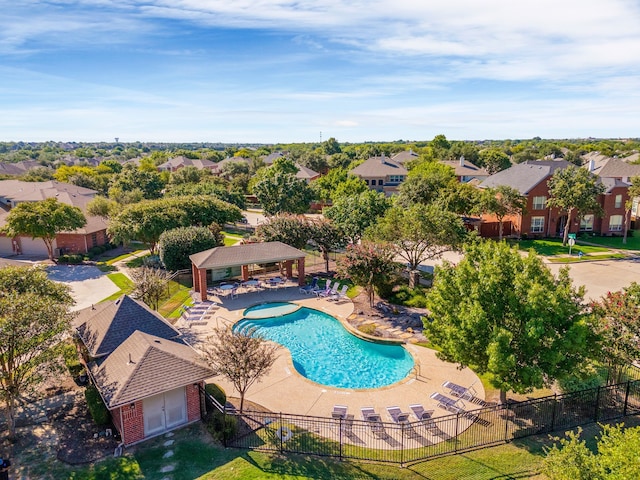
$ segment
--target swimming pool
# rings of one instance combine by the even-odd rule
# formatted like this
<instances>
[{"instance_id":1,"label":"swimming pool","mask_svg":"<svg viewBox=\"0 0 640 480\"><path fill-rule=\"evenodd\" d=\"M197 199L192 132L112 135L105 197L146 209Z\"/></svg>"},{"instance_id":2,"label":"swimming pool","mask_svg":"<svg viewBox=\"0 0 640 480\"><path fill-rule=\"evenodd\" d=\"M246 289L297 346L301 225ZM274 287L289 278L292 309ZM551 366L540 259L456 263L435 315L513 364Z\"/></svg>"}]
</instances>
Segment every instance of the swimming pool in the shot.
<instances>
[{"instance_id":1,"label":"swimming pool","mask_svg":"<svg viewBox=\"0 0 640 480\"><path fill-rule=\"evenodd\" d=\"M279 343L290 351L294 366L301 375L313 381L330 387L356 389L380 388L400 381L408 375L414 364L414 360L408 351L401 345L376 343L364 340L349 333L338 320L327 314L310 308L302 307L291 313L267 318L248 318L254 310L265 311L265 305L246 309L244 319L234 325L234 330L246 332L253 328L265 338Z\"/></svg>"}]
</instances>

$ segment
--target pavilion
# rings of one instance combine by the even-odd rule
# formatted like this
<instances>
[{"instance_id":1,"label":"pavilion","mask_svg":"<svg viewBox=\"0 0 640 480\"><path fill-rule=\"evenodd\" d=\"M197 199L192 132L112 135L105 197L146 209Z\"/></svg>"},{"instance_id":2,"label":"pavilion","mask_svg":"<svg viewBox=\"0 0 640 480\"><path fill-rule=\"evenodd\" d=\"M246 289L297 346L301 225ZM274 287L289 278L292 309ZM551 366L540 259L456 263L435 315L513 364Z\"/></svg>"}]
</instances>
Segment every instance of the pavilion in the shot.
<instances>
[{"instance_id":1,"label":"pavilion","mask_svg":"<svg viewBox=\"0 0 640 480\"><path fill-rule=\"evenodd\" d=\"M293 262L297 260L298 282L301 286L305 284L305 252L283 243L277 242L267 242L215 247L189 256L192 263L193 283L194 291L199 292L201 301L207 301L207 270L222 270L240 266L242 280L246 282L249 278L249 265L283 262L286 270L287 277L292 277L293 267Z\"/></svg>"}]
</instances>

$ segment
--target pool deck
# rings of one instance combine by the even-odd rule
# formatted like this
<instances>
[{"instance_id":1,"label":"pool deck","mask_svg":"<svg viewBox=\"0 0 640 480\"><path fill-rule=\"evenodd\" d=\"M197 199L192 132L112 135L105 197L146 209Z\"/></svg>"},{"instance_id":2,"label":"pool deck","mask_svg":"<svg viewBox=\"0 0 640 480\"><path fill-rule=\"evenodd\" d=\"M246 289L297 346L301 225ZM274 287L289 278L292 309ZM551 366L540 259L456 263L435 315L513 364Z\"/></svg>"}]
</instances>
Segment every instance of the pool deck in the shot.
<instances>
[{"instance_id":1,"label":"pool deck","mask_svg":"<svg viewBox=\"0 0 640 480\"><path fill-rule=\"evenodd\" d=\"M390 386L371 390L339 389L320 385L303 377L295 371L288 349L280 348L278 358L267 376L249 388L245 398L275 412L330 417L334 405L346 405L349 413L359 420L361 407L373 407L384 421L391 421L385 408L397 405L403 411L410 412L409 404L422 404L426 410L434 410L433 417L451 415L451 413L439 407L429 396L435 392L450 396L442 384L447 381L467 387L473 385L477 398L484 399L485 394L481 381L469 368L459 370L455 364L443 362L436 357L434 350L408 343L404 345L414 358L417 367L406 379ZM286 301L322 311L335 317L348 326L347 318L353 314L353 304L349 299L336 302L298 292L298 287L290 286L276 289L241 293L235 298L228 297L212 298L220 306L214 306L205 313L187 320L184 316L175 325L183 334L186 340L196 347L211 334L216 326L230 325L240 320L245 309L261 303ZM221 386L229 396L238 396L232 385L221 376L208 380ZM465 400L466 409L472 410L480 407Z\"/></svg>"}]
</instances>

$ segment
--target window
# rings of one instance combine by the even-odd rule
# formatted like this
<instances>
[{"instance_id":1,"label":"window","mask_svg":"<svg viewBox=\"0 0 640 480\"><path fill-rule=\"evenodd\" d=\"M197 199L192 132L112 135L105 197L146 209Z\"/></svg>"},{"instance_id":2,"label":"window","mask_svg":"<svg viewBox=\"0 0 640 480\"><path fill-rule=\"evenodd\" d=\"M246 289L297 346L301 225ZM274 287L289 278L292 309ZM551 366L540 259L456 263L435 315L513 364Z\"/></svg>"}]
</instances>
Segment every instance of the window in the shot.
<instances>
[{"instance_id":1,"label":"window","mask_svg":"<svg viewBox=\"0 0 640 480\"><path fill-rule=\"evenodd\" d=\"M545 208L546 202L546 196L534 196L533 199L533 210L542 210Z\"/></svg>"},{"instance_id":2,"label":"window","mask_svg":"<svg viewBox=\"0 0 640 480\"><path fill-rule=\"evenodd\" d=\"M404 176L400 175L390 175L390 182L393 183L399 183L403 181L404 180Z\"/></svg>"},{"instance_id":3,"label":"window","mask_svg":"<svg viewBox=\"0 0 640 480\"><path fill-rule=\"evenodd\" d=\"M538 217L532 217L531 224L531 233L542 233L544 230L544 225L545 217L541 216L536 216Z\"/></svg>"},{"instance_id":4,"label":"window","mask_svg":"<svg viewBox=\"0 0 640 480\"><path fill-rule=\"evenodd\" d=\"M98 245L97 233L93 233L91 237L92 242L92 246L94 247Z\"/></svg>"},{"instance_id":5,"label":"window","mask_svg":"<svg viewBox=\"0 0 640 480\"><path fill-rule=\"evenodd\" d=\"M622 196L623 195L619 194L615 196L615 208L621 208L622 204Z\"/></svg>"},{"instance_id":6,"label":"window","mask_svg":"<svg viewBox=\"0 0 640 480\"><path fill-rule=\"evenodd\" d=\"M622 224L623 216L621 215L613 215L610 217L609 224L609 230L612 231L621 231L622 229Z\"/></svg>"},{"instance_id":7,"label":"window","mask_svg":"<svg viewBox=\"0 0 640 480\"><path fill-rule=\"evenodd\" d=\"M368 185L369 185L369 180L365 179L364 180L365 184ZM373 180L372 183L372 185L375 185L375 180Z\"/></svg>"},{"instance_id":8,"label":"window","mask_svg":"<svg viewBox=\"0 0 640 480\"><path fill-rule=\"evenodd\" d=\"M585 215L581 218L580 229L582 231L593 231L594 221L594 215L592 214L587 214L589 215Z\"/></svg>"},{"instance_id":9,"label":"window","mask_svg":"<svg viewBox=\"0 0 640 480\"><path fill-rule=\"evenodd\" d=\"M384 184L384 180L380 179L378 181L378 185L381 186Z\"/></svg>"}]
</instances>

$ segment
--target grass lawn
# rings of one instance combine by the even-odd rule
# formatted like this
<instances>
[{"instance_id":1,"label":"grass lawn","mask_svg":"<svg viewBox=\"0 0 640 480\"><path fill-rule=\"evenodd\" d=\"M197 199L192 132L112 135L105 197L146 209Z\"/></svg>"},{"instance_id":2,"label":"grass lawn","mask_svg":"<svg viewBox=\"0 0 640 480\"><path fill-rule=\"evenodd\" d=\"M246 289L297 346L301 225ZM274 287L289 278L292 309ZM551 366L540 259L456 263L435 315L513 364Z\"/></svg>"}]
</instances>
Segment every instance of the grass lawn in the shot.
<instances>
[{"instance_id":1,"label":"grass lawn","mask_svg":"<svg viewBox=\"0 0 640 480\"><path fill-rule=\"evenodd\" d=\"M522 240L513 243L521 250L529 251L527 250L532 249L538 254L544 256L569 255L569 246L562 246L562 241L559 239L536 239L534 240ZM602 247L583 245L575 245L572 249L572 254L577 256L580 251L585 255L587 255L594 253L604 253L608 251L607 247Z\"/></svg>"},{"instance_id":2,"label":"grass lawn","mask_svg":"<svg viewBox=\"0 0 640 480\"><path fill-rule=\"evenodd\" d=\"M190 294L191 288L173 281L171 281L169 286L170 294L167 298L161 301L158 308L158 312L165 318L170 319L175 319L180 317L182 310L182 306L186 305L190 306L194 304Z\"/></svg>"},{"instance_id":3,"label":"grass lawn","mask_svg":"<svg viewBox=\"0 0 640 480\"><path fill-rule=\"evenodd\" d=\"M116 257L110 259L105 262L108 265L112 265L117 262L132 256L136 256L141 254L146 250L142 249L139 249L141 250L136 250L132 252L123 254Z\"/></svg>"},{"instance_id":4,"label":"grass lawn","mask_svg":"<svg viewBox=\"0 0 640 480\"><path fill-rule=\"evenodd\" d=\"M114 300L118 298L124 294L129 294L133 291L134 287L133 283L125 274L121 273L114 273L106 275L114 284L120 288L119 291L104 299L102 301Z\"/></svg>"},{"instance_id":5,"label":"grass lawn","mask_svg":"<svg viewBox=\"0 0 640 480\"><path fill-rule=\"evenodd\" d=\"M583 241L600 245L604 247L636 251L640 250L640 232L635 231L633 236L628 236L626 245L622 243L622 237L610 237L590 236L580 237L576 240L578 244Z\"/></svg>"}]
</instances>

